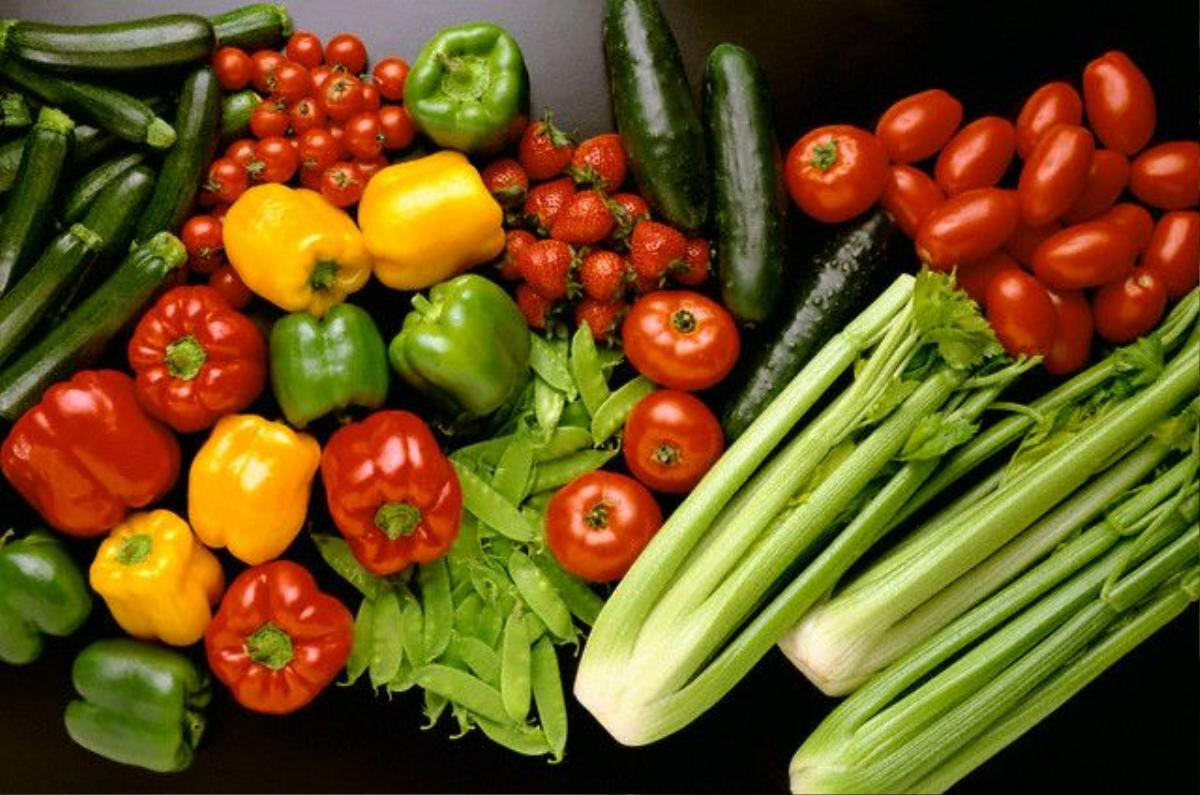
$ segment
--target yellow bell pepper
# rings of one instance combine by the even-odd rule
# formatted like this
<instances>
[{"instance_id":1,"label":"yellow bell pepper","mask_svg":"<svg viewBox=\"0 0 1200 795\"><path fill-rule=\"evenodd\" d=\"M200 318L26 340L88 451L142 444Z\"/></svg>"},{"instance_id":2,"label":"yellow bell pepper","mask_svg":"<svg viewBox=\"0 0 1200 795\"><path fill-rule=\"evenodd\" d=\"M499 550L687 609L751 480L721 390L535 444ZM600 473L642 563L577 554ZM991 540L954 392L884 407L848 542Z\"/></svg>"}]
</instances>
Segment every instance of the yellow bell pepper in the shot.
<instances>
[{"instance_id":1,"label":"yellow bell pepper","mask_svg":"<svg viewBox=\"0 0 1200 795\"><path fill-rule=\"evenodd\" d=\"M504 247L503 210L485 186L478 171L461 152L442 151L429 156L384 168L369 181L359 204L357 218L374 261L374 273L381 282L394 289L417 290L436 284L498 256Z\"/></svg>"},{"instance_id":2,"label":"yellow bell pepper","mask_svg":"<svg viewBox=\"0 0 1200 795\"><path fill-rule=\"evenodd\" d=\"M294 540L305 520L312 480L319 466L321 447L313 437L255 415L230 415L221 419L195 456L189 473L188 504L189 518L198 537L209 547L227 547L232 555L251 566L277 558Z\"/></svg>"},{"instance_id":3,"label":"yellow bell pepper","mask_svg":"<svg viewBox=\"0 0 1200 795\"><path fill-rule=\"evenodd\" d=\"M255 186L241 195L230 208L223 222L224 248L232 266L249 289L288 312L306 311L321 317L331 306L341 303L347 295L361 289L370 277L372 261L361 232L348 214L332 205L316 192L272 183Z\"/></svg>"},{"instance_id":4,"label":"yellow bell pepper","mask_svg":"<svg viewBox=\"0 0 1200 795\"><path fill-rule=\"evenodd\" d=\"M170 645L187 646L200 640L212 617L211 609L220 597L224 586L223 572L216 556L196 540L191 529L181 517L167 510L133 513L113 529L100 546L88 573L91 586L104 599L117 623L132 636L145 639L157 639Z\"/></svg>"}]
</instances>

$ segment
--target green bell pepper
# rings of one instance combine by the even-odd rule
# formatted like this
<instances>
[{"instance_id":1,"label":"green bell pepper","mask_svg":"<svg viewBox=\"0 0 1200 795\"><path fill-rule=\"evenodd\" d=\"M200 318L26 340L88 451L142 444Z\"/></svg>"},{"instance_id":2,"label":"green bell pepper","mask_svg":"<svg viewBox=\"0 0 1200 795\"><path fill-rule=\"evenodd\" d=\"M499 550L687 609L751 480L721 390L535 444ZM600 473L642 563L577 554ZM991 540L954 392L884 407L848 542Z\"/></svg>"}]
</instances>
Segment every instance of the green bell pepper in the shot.
<instances>
[{"instance_id":1,"label":"green bell pepper","mask_svg":"<svg viewBox=\"0 0 1200 795\"><path fill-rule=\"evenodd\" d=\"M389 345L389 357L394 368L412 386L457 420L483 417L502 407L517 391L528 376L530 336L524 319L515 303L503 289L483 276L466 274L435 285L430 291L428 299L418 293L412 300L414 309L406 316L401 330Z\"/></svg>"},{"instance_id":2,"label":"green bell pepper","mask_svg":"<svg viewBox=\"0 0 1200 795\"><path fill-rule=\"evenodd\" d=\"M440 146L467 152L491 153L501 149L519 135L529 109L529 79L522 53L515 39L503 28L489 22L474 22L449 27L440 31L425 45L411 69L405 87L405 104L417 126Z\"/></svg>"},{"instance_id":3,"label":"green bell pepper","mask_svg":"<svg viewBox=\"0 0 1200 795\"><path fill-rule=\"evenodd\" d=\"M288 422L299 428L328 413L355 405L374 409L380 407L386 399L389 385L389 372L384 340L370 315L359 307L345 303L332 307L322 320L304 312L287 315L275 322L269 340L271 381L274 394Z\"/></svg>"},{"instance_id":4,"label":"green bell pepper","mask_svg":"<svg viewBox=\"0 0 1200 795\"><path fill-rule=\"evenodd\" d=\"M35 531L24 538L10 542L11 531L0 538L0 661L12 664L30 663L39 657L43 648L44 635L65 636L74 632L87 620L92 604L86 582L80 570L61 542L44 531Z\"/></svg>"},{"instance_id":5,"label":"green bell pepper","mask_svg":"<svg viewBox=\"0 0 1200 795\"><path fill-rule=\"evenodd\" d=\"M193 663L179 653L144 642L127 639L99 640L85 648L75 660L72 671L73 684L81 698L71 701L66 708L65 723L68 734L79 745L110 760L159 772L173 772L188 768L205 726L203 711L210 698L207 676L201 674Z\"/></svg>"}]
</instances>

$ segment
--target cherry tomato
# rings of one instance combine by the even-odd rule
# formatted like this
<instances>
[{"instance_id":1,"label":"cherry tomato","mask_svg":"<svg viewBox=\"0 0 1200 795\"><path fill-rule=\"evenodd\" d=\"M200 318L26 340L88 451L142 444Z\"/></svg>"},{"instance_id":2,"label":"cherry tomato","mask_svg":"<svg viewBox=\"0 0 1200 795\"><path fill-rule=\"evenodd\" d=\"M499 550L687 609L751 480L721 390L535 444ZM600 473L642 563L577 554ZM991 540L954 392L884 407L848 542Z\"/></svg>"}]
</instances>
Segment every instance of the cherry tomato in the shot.
<instances>
[{"instance_id":1,"label":"cherry tomato","mask_svg":"<svg viewBox=\"0 0 1200 795\"><path fill-rule=\"evenodd\" d=\"M335 121L343 122L363 111L363 93L361 81L349 74L337 73L325 81L318 93L318 97L327 115Z\"/></svg>"},{"instance_id":2,"label":"cherry tomato","mask_svg":"<svg viewBox=\"0 0 1200 795\"><path fill-rule=\"evenodd\" d=\"M305 97L291 105L288 111L291 133L298 137L310 129L324 125L326 121L325 115L318 102L311 97Z\"/></svg>"},{"instance_id":3,"label":"cherry tomato","mask_svg":"<svg viewBox=\"0 0 1200 795\"><path fill-rule=\"evenodd\" d=\"M1107 222L1092 220L1065 228L1046 239L1035 252L1033 265L1035 274L1049 287L1066 290L1097 286L1121 279L1132 269L1136 252L1129 235L1116 225Z\"/></svg>"},{"instance_id":4,"label":"cherry tomato","mask_svg":"<svg viewBox=\"0 0 1200 795\"><path fill-rule=\"evenodd\" d=\"M383 144L386 150L393 151L405 149L412 144L416 135L416 128L406 107L399 105L387 105L380 109L378 115L381 129L384 137Z\"/></svg>"},{"instance_id":5,"label":"cherry tomato","mask_svg":"<svg viewBox=\"0 0 1200 795\"><path fill-rule=\"evenodd\" d=\"M1019 222L1016 228L1004 246L1004 251L1009 254L1019 263L1027 268L1032 268L1033 260L1036 250L1044 240L1061 229L1062 225L1056 221L1041 227L1031 227Z\"/></svg>"},{"instance_id":6,"label":"cherry tomato","mask_svg":"<svg viewBox=\"0 0 1200 795\"><path fill-rule=\"evenodd\" d=\"M1096 217L1109 209L1124 190L1129 180L1130 167L1127 158L1119 153L1108 149L1097 149L1094 153L1083 191L1079 197L1062 217L1068 223L1074 223Z\"/></svg>"},{"instance_id":7,"label":"cherry tomato","mask_svg":"<svg viewBox=\"0 0 1200 795\"><path fill-rule=\"evenodd\" d=\"M214 271L222 260L223 246L222 223L212 215L197 215L191 217L183 224L180 234L180 238L187 252L189 269L197 273L205 274Z\"/></svg>"},{"instance_id":8,"label":"cherry tomato","mask_svg":"<svg viewBox=\"0 0 1200 795\"><path fill-rule=\"evenodd\" d=\"M327 128L334 139L343 152L343 157L347 155L345 153L344 132L344 127L339 124L334 124L330 123Z\"/></svg>"},{"instance_id":9,"label":"cherry tomato","mask_svg":"<svg viewBox=\"0 0 1200 795\"><path fill-rule=\"evenodd\" d=\"M340 160L344 152L343 148L328 129L317 127L305 132L299 139L299 155L301 168L315 170L319 176L325 169Z\"/></svg>"},{"instance_id":10,"label":"cherry tomato","mask_svg":"<svg viewBox=\"0 0 1200 795\"><path fill-rule=\"evenodd\" d=\"M325 62L331 66L336 67L340 66L347 72L354 75L362 73L366 67L367 59L367 51L362 41L352 34L343 33L332 37L325 46Z\"/></svg>"},{"instance_id":11,"label":"cherry tomato","mask_svg":"<svg viewBox=\"0 0 1200 795\"><path fill-rule=\"evenodd\" d=\"M1043 85L1029 97L1018 115L1016 126L1016 147L1021 158L1026 160L1034 150L1041 137L1048 129L1059 124L1080 125L1082 121L1083 103L1077 91L1067 83L1057 81Z\"/></svg>"},{"instance_id":12,"label":"cherry tomato","mask_svg":"<svg viewBox=\"0 0 1200 795\"><path fill-rule=\"evenodd\" d=\"M381 155L373 158L353 160L365 185L376 173L389 165L387 158Z\"/></svg>"},{"instance_id":13,"label":"cherry tomato","mask_svg":"<svg viewBox=\"0 0 1200 795\"><path fill-rule=\"evenodd\" d=\"M926 159L937 153L947 142L961 123L963 114L962 104L950 94L940 89L931 89L904 98L896 102L883 113L877 124L875 133L891 161L901 163L911 163Z\"/></svg>"},{"instance_id":14,"label":"cherry tomato","mask_svg":"<svg viewBox=\"0 0 1200 795\"><path fill-rule=\"evenodd\" d=\"M1133 161L1130 174L1130 188L1133 194L1147 204L1163 210L1179 210L1200 204L1200 143L1192 141L1175 141L1157 145L1145 151Z\"/></svg>"},{"instance_id":15,"label":"cherry tomato","mask_svg":"<svg viewBox=\"0 0 1200 795\"><path fill-rule=\"evenodd\" d=\"M220 86L227 91L237 91L247 87L254 75L255 69L253 60L245 51L236 47L224 46L217 49L212 56L212 66Z\"/></svg>"},{"instance_id":16,"label":"cherry tomato","mask_svg":"<svg viewBox=\"0 0 1200 795\"><path fill-rule=\"evenodd\" d=\"M1053 342L1043 361L1048 372L1057 375L1064 375L1076 372L1086 364L1090 355L1094 329L1091 309L1084 294L1079 291L1060 291L1046 289L1056 313L1056 329Z\"/></svg>"},{"instance_id":17,"label":"cherry tomato","mask_svg":"<svg viewBox=\"0 0 1200 795\"><path fill-rule=\"evenodd\" d=\"M321 41L314 33L302 31L297 31L290 36L285 47L285 54L287 58L307 68L311 69L321 65L323 58L323 50Z\"/></svg>"},{"instance_id":18,"label":"cherry tomato","mask_svg":"<svg viewBox=\"0 0 1200 795\"><path fill-rule=\"evenodd\" d=\"M947 143L938 156L934 172L937 183L949 197L967 190L993 186L1000 182L1009 167L1015 151L1015 131L1011 121L995 116L987 116L976 120L965 126Z\"/></svg>"},{"instance_id":19,"label":"cherry tomato","mask_svg":"<svg viewBox=\"0 0 1200 795\"><path fill-rule=\"evenodd\" d=\"M297 63L286 60L276 66L269 80L271 96L285 103L294 103L309 95L312 90L311 76L307 69Z\"/></svg>"},{"instance_id":20,"label":"cherry tomato","mask_svg":"<svg viewBox=\"0 0 1200 795\"><path fill-rule=\"evenodd\" d=\"M249 187L249 176L245 167L227 158L223 157L213 161L209 168L207 179L203 187L206 193L216 202L228 204L236 200Z\"/></svg>"},{"instance_id":21,"label":"cherry tomato","mask_svg":"<svg viewBox=\"0 0 1200 795\"><path fill-rule=\"evenodd\" d=\"M1019 265L1015 259L1002 251L998 251L980 260L962 265L956 272L957 285L981 306L986 308L987 291L993 277L1001 271L1019 269Z\"/></svg>"},{"instance_id":22,"label":"cherry tomato","mask_svg":"<svg viewBox=\"0 0 1200 795\"><path fill-rule=\"evenodd\" d=\"M934 270L947 271L956 265L979 260L998 250L1011 236L1017 225L1019 214L1016 192L994 188L982 188L965 192L953 197L929 214L918 230L916 244L917 256Z\"/></svg>"},{"instance_id":23,"label":"cherry tomato","mask_svg":"<svg viewBox=\"0 0 1200 795\"><path fill-rule=\"evenodd\" d=\"M935 182L924 172L912 166L900 164L891 166L880 200L881 206L892 217L903 232L910 238L914 238L921 223L930 213L945 202L945 195Z\"/></svg>"},{"instance_id":24,"label":"cherry tomato","mask_svg":"<svg viewBox=\"0 0 1200 795\"><path fill-rule=\"evenodd\" d=\"M289 114L278 101L266 100L259 103L251 113L249 121L249 129L256 137L261 138L286 135L292 120Z\"/></svg>"},{"instance_id":25,"label":"cherry tomato","mask_svg":"<svg viewBox=\"0 0 1200 795\"><path fill-rule=\"evenodd\" d=\"M655 491L674 494L685 494L692 490L721 454L724 448L724 436L718 419L702 401L689 393L673 390L660 390L644 398L634 407L626 422L623 440L624 458L629 469L639 481Z\"/></svg>"},{"instance_id":26,"label":"cherry tomato","mask_svg":"<svg viewBox=\"0 0 1200 795\"><path fill-rule=\"evenodd\" d=\"M1124 231L1129 237L1137 253L1141 253L1146 247L1155 228L1155 224L1152 216L1145 208L1137 204L1128 202L1117 204L1093 220L1110 222Z\"/></svg>"},{"instance_id":27,"label":"cherry tomato","mask_svg":"<svg viewBox=\"0 0 1200 795\"><path fill-rule=\"evenodd\" d=\"M330 67L326 65L320 65L310 70L310 76L313 86L314 96L319 96L319 91L326 81L334 74L334 70Z\"/></svg>"},{"instance_id":28,"label":"cherry tomato","mask_svg":"<svg viewBox=\"0 0 1200 795\"><path fill-rule=\"evenodd\" d=\"M736 363L740 350L740 340L737 328L731 316L721 305L702 295L689 291L657 291L637 299L622 325L622 342L630 363L650 380L666 387L688 391L708 388L721 381Z\"/></svg>"},{"instance_id":29,"label":"cherry tomato","mask_svg":"<svg viewBox=\"0 0 1200 795\"><path fill-rule=\"evenodd\" d=\"M405 85L410 67L404 59L392 56L375 63L372 74L383 98L392 101L399 101L403 99Z\"/></svg>"},{"instance_id":30,"label":"cherry tomato","mask_svg":"<svg viewBox=\"0 0 1200 795\"><path fill-rule=\"evenodd\" d=\"M1165 284L1168 297L1172 299L1179 298L1195 287L1200 279L1200 213L1195 212L1174 211L1164 214L1155 227L1140 262L1143 269L1153 269L1161 276Z\"/></svg>"},{"instance_id":31,"label":"cherry tomato","mask_svg":"<svg viewBox=\"0 0 1200 795\"><path fill-rule=\"evenodd\" d=\"M1111 51L1089 63L1084 71L1083 80L1084 101L1090 126L1106 147L1131 157L1143 148L1153 136L1156 118L1156 104L1153 90L1147 78L1128 56L1118 51Z\"/></svg>"},{"instance_id":32,"label":"cherry tomato","mask_svg":"<svg viewBox=\"0 0 1200 795\"><path fill-rule=\"evenodd\" d=\"M384 144L384 137L379 116L372 112L363 112L352 117L346 122L344 144L348 152L356 158L367 160L379 157L383 150Z\"/></svg>"},{"instance_id":33,"label":"cherry tomato","mask_svg":"<svg viewBox=\"0 0 1200 795\"><path fill-rule=\"evenodd\" d=\"M381 107L382 103L381 96L373 80L368 78L361 81L363 93L363 112L377 112Z\"/></svg>"},{"instance_id":34,"label":"cherry tomato","mask_svg":"<svg viewBox=\"0 0 1200 795\"><path fill-rule=\"evenodd\" d=\"M868 210L880 196L888 177L887 157L879 141L868 132L848 125L831 125L811 131L794 144L787 157L785 176L790 195L799 208L817 220L832 223L848 220Z\"/></svg>"},{"instance_id":35,"label":"cherry tomato","mask_svg":"<svg viewBox=\"0 0 1200 795\"><path fill-rule=\"evenodd\" d=\"M251 174L257 182L278 183L285 183L293 177L300 163L299 154L288 139L278 136L261 139L255 147L255 156L261 165L258 171Z\"/></svg>"},{"instance_id":36,"label":"cherry tomato","mask_svg":"<svg viewBox=\"0 0 1200 795\"><path fill-rule=\"evenodd\" d=\"M1033 227L1042 226L1062 216L1079 198L1086 187L1094 153L1094 142L1091 133L1082 127L1069 125L1056 125L1045 132L1037 146L1026 161L1020 176L1018 187L1022 221Z\"/></svg>"},{"instance_id":37,"label":"cherry tomato","mask_svg":"<svg viewBox=\"0 0 1200 795\"><path fill-rule=\"evenodd\" d=\"M1162 276L1152 269L1137 269L1126 277L1101 286L1094 295L1092 308L1097 333L1108 342L1115 344L1129 343L1153 329L1161 319L1165 311L1167 300L1167 289Z\"/></svg>"},{"instance_id":38,"label":"cherry tomato","mask_svg":"<svg viewBox=\"0 0 1200 795\"><path fill-rule=\"evenodd\" d=\"M271 83L275 69L287 59L283 54L274 50L260 49L251 56L254 68L252 80L254 86L260 93L266 95L271 93Z\"/></svg>"},{"instance_id":39,"label":"cherry tomato","mask_svg":"<svg viewBox=\"0 0 1200 795\"><path fill-rule=\"evenodd\" d=\"M557 491L546 507L546 543L561 566L569 572L592 582L610 582L623 577L663 523L661 511L650 492L641 484L629 477L611 472L595 471L580 476Z\"/></svg>"},{"instance_id":40,"label":"cherry tomato","mask_svg":"<svg viewBox=\"0 0 1200 795\"><path fill-rule=\"evenodd\" d=\"M340 162L327 167L322 174L320 185L320 192L331 203L339 207L345 207L355 204L361 197L364 186L364 181L358 167L354 163Z\"/></svg>"},{"instance_id":41,"label":"cherry tomato","mask_svg":"<svg viewBox=\"0 0 1200 795\"><path fill-rule=\"evenodd\" d=\"M1002 345L1011 356L1030 355L1046 355L1052 347L1056 332L1057 314L1046 289L1036 278L1019 269L1008 269L998 273L990 280L986 296L987 318Z\"/></svg>"},{"instance_id":42,"label":"cherry tomato","mask_svg":"<svg viewBox=\"0 0 1200 795\"><path fill-rule=\"evenodd\" d=\"M249 305L253 297L252 292L246 287L233 267L226 263L221 265L209 275L208 284L222 295L234 309L242 309Z\"/></svg>"},{"instance_id":43,"label":"cherry tomato","mask_svg":"<svg viewBox=\"0 0 1200 795\"><path fill-rule=\"evenodd\" d=\"M255 159L255 147L257 142L253 139L247 138L234 141L230 144L225 151L225 157L230 159L244 167L249 168Z\"/></svg>"}]
</instances>

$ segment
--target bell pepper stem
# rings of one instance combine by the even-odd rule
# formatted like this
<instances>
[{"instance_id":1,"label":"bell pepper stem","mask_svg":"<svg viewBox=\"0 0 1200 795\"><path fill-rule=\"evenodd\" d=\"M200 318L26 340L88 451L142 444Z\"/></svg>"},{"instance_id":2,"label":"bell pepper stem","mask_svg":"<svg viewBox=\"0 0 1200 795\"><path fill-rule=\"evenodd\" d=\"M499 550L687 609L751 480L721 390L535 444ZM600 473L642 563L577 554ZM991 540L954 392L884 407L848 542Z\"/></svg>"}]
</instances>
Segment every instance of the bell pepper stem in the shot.
<instances>
[{"instance_id":1,"label":"bell pepper stem","mask_svg":"<svg viewBox=\"0 0 1200 795\"><path fill-rule=\"evenodd\" d=\"M152 537L145 533L138 533L124 538L116 556L118 562L124 565L135 565L144 562L150 555L153 545Z\"/></svg>"},{"instance_id":2,"label":"bell pepper stem","mask_svg":"<svg viewBox=\"0 0 1200 795\"><path fill-rule=\"evenodd\" d=\"M310 278L310 284L313 290L324 291L329 289L333 286L338 270L338 266L336 262L323 260L316 263L312 271Z\"/></svg>"},{"instance_id":3,"label":"bell pepper stem","mask_svg":"<svg viewBox=\"0 0 1200 795\"><path fill-rule=\"evenodd\" d=\"M0 547L3 547L6 543L10 541L15 534L15 530L10 527L3 531L3 533L0 533Z\"/></svg>"},{"instance_id":4,"label":"bell pepper stem","mask_svg":"<svg viewBox=\"0 0 1200 795\"><path fill-rule=\"evenodd\" d=\"M415 293L411 300L411 304L414 310L423 317L429 317L435 310L434 306L424 294L420 293Z\"/></svg>"},{"instance_id":5,"label":"bell pepper stem","mask_svg":"<svg viewBox=\"0 0 1200 795\"><path fill-rule=\"evenodd\" d=\"M444 70L440 89L451 98L461 101L476 100L482 97L490 84L491 78L487 63L481 57L469 55L452 56L444 52L438 52L437 57Z\"/></svg>"},{"instance_id":6,"label":"bell pepper stem","mask_svg":"<svg viewBox=\"0 0 1200 795\"><path fill-rule=\"evenodd\" d=\"M246 652L253 661L274 671L283 670L291 661L294 654L292 641L288 633L269 621L245 639Z\"/></svg>"},{"instance_id":7,"label":"bell pepper stem","mask_svg":"<svg viewBox=\"0 0 1200 795\"><path fill-rule=\"evenodd\" d=\"M406 537L414 533L421 520L421 512L419 508L408 503L401 502L389 503L380 506L375 514L374 523L390 540L396 540L402 536Z\"/></svg>"},{"instance_id":8,"label":"bell pepper stem","mask_svg":"<svg viewBox=\"0 0 1200 795\"><path fill-rule=\"evenodd\" d=\"M171 377L187 381L196 377L206 360L207 356L205 349L193 335L188 335L174 340L166 346L164 359L169 373Z\"/></svg>"}]
</instances>

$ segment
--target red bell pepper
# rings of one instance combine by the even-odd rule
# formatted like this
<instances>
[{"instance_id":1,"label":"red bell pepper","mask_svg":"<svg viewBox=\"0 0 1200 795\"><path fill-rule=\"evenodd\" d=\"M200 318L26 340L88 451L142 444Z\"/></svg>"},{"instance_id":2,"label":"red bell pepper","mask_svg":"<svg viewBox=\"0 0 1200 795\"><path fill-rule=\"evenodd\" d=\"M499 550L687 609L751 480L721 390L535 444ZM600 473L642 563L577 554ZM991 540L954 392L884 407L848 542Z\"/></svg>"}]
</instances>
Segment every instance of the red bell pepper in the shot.
<instances>
[{"instance_id":1,"label":"red bell pepper","mask_svg":"<svg viewBox=\"0 0 1200 795\"><path fill-rule=\"evenodd\" d=\"M308 704L334 679L347 660L353 640L353 616L338 599L319 591L311 574L296 563L278 559L246 570L230 585L204 636L208 663L215 676L230 688L235 699L244 707L261 713L288 714Z\"/></svg>"},{"instance_id":2,"label":"red bell pepper","mask_svg":"<svg viewBox=\"0 0 1200 795\"><path fill-rule=\"evenodd\" d=\"M100 535L124 520L129 511L153 503L167 493L178 478L181 451L173 433L145 413L136 399L133 379L114 370L84 370L46 390L40 401L19 418L0 447L0 469L20 494L35 507L48 524L65 533L82 537Z\"/></svg>"},{"instance_id":3,"label":"red bell pepper","mask_svg":"<svg viewBox=\"0 0 1200 795\"><path fill-rule=\"evenodd\" d=\"M266 347L260 330L245 316L233 309L221 293L208 286L179 286L167 292L141 318L128 345L128 360L137 377L137 395L148 413L181 432L194 432L211 427L221 416L242 411L262 393L266 377Z\"/></svg>"},{"instance_id":4,"label":"red bell pepper","mask_svg":"<svg viewBox=\"0 0 1200 795\"><path fill-rule=\"evenodd\" d=\"M373 574L386 575L398 572L414 562L428 562L443 556L457 537L462 511L461 487L450 461L443 455L431 431L419 417L404 411L379 411L359 423L345 425L331 436L322 454L321 471L330 513L357 559Z\"/></svg>"}]
</instances>

